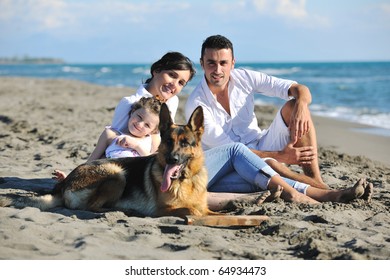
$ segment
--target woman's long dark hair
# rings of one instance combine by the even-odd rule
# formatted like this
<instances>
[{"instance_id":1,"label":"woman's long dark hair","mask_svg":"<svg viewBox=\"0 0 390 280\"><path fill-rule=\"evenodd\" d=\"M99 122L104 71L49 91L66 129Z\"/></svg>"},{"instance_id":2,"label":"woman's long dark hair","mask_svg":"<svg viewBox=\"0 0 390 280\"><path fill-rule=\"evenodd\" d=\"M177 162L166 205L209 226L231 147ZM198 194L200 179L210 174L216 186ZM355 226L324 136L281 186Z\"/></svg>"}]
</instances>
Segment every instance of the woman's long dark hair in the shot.
<instances>
[{"instance_id":1,"label":"woman's long dark hair","mask_svg":"<svg viewBox=\"0 0 390 280\"><path fill-rule=\"evenodd\" d=\"M160 72L166 70L189 70L190 72L190 77L188 81L187 82L191 80L195 74L196 72L195 68L191 60L190 59L179 52L168 52L160 59L154 63L152 65L150 70L151 76L151 77L147 79L145 83L149 83L152 79L154 74L152 73L156 72Z\"/></svg>"}]
</instances>

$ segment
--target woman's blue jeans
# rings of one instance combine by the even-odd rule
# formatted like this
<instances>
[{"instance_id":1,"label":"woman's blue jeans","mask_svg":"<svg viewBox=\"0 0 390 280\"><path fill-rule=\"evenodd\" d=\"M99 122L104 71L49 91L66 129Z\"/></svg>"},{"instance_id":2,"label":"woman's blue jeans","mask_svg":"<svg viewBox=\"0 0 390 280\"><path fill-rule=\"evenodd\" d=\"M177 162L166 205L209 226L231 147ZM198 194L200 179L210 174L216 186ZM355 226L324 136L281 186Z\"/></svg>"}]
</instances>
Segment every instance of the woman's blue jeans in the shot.
<instances>
[{"instance_id":1,"label":"woman's blue jeans","mask_svg":"<svg viewBox=\"0 0 390 280\"><path fill-rule=\"evenodd\" d=\"M255 182L255 179L259 172L262 174L266 173L270 178L271 177L277 174L265 161L254 153L242 143L234 143L223 145L205 151L205 163L208 173L208 191L213 192L224 192L247 193L267 190L267 185L257 186ZM294 186L296 181L285 178L283 178L289 185Z\"/></svg>"}]
</instances>

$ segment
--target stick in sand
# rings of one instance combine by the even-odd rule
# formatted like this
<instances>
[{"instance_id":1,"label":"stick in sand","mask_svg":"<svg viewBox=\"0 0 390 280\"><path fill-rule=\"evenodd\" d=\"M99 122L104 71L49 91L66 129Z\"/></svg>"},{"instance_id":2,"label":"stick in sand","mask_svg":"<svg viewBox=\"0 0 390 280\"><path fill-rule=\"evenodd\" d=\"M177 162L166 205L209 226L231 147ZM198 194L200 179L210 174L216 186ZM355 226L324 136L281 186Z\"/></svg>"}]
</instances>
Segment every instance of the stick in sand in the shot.
<instances>
[{"instance_id":1,"label":"stick in sand","mask_svg":"<svg viewBox=\"0 0 390 280\"><path fill-rule=\"evenodd\" d=\"M264 215L250 215L236 216L230 215L232 216L226 215L212 215L208 216L199 217L195 216L186 216L186 222L188 225L207 226L220 227L239 226L243 227L250 226L258 226L263 222L269 220L269 217Z\"/></svg>"}]
</instances>

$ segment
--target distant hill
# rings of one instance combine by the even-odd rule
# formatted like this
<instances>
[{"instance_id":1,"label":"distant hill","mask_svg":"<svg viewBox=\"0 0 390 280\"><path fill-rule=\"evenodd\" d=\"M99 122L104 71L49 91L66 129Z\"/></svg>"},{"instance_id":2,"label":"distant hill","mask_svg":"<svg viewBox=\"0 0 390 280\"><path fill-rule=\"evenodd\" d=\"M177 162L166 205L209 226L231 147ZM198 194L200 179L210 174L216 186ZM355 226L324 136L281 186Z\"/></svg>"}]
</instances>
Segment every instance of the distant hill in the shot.
<instances>
[{"instance_id":1,"label":"distant hill","mask_svg":"<svg viewBox=\"0 0 390 280\"><path fill-rule=\"evenodd\" d=\"M0 64L61 64L65 63L65 61L61 59L56 58L38 57L33 57L25 56L23 57L13 57L9 58L5 57L0 57Z\"/></svg>"}]
</instances>

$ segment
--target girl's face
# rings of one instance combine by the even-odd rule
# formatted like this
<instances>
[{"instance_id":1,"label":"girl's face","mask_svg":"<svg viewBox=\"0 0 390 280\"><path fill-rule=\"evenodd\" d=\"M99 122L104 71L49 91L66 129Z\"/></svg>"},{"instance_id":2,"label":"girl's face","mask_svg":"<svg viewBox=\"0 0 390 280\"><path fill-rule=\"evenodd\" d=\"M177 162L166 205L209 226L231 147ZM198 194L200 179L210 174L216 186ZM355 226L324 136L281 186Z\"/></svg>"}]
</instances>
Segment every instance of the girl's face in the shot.
<instances>
[{"instance_id":1,"label":"girl's face","mask_svg":"<svg viewBox=\"0 0 390 280\"><path fill-rule=\"evenodd\" d=\"M144 108L140 108L133 112L130 117L128 123L128 129L131 135L141 138L146 136L152 134L152 132L156 130L159 123L159 116L155 114L150 112Z\"/></svg>"},{"instance_id":2,"label":"girl's face","mask_svg":"<svg viewBox=\"0 0 390 280\"><path fill-rule=\"evenodd\" d=\"M147 86L147 90L156 98L163 102L166 102L170 98L176 95L181 92L181 91L187 83L190 78L190 70L163 70L160 72L154 71L152 79Z\"/></svg>"}]
</instances>

